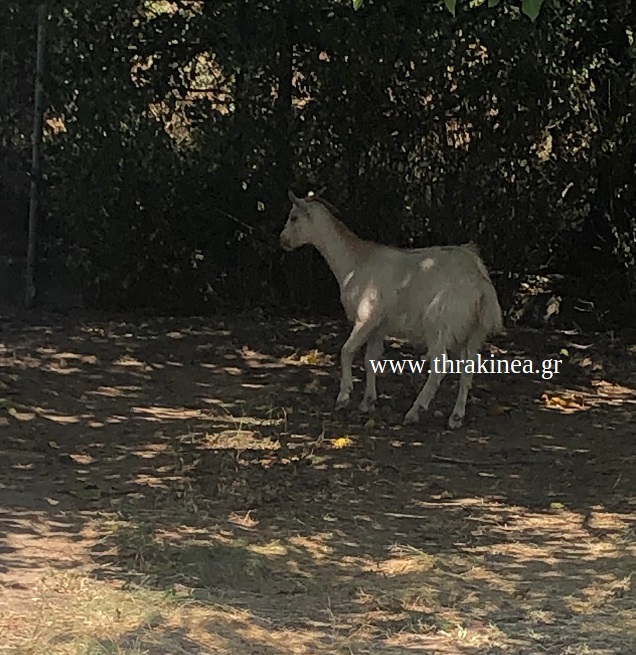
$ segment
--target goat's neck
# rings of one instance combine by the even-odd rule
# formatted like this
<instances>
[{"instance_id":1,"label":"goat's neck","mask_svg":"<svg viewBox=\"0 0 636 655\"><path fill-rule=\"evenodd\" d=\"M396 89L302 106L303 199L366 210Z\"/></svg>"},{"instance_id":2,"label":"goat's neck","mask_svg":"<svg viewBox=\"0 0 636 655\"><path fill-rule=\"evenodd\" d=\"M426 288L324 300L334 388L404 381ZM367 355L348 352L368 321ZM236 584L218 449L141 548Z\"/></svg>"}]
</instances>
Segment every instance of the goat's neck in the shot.
<instances>
[{"instance_id":1,"label":"goat's neck","mask_svg":"<svg viewBox=\"0 0 636 655\"><path fill-rule=\"evenodd\" d=\"M351 274L360 256L364 242L341 222L333 217L324 227L319 237L314 244L325 259L337 280L341 288Z\"/></svg>"}]
</instances>

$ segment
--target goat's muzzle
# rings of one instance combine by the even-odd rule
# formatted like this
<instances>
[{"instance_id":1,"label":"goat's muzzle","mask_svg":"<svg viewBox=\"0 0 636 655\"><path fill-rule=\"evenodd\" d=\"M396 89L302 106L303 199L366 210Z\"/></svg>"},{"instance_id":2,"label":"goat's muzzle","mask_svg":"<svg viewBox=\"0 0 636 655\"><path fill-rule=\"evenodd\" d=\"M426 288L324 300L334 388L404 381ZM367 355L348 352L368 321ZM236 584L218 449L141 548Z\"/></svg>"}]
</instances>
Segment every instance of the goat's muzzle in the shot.
<instances>
[{"instance_id":1,"label":"goat's muzzle","mask_svg":"<svg viewBox=\"0 0 636 655\"><path fill-rule=\"evenodd\" d=\"M280 244L283 250L287 251L288 252L294 249L293 248L289 241L286 237L282 236L280 238Z\"/></svg>"}]
</instances>

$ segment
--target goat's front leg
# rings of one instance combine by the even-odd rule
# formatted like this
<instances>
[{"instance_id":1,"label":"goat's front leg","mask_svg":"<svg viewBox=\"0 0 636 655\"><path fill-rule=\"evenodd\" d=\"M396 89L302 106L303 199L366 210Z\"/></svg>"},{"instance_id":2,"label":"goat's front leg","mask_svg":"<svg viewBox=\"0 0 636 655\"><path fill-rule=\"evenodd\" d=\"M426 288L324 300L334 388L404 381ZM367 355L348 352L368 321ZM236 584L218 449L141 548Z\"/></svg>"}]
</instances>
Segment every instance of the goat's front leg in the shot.
<instances>
[{"instance_id":1,"label":"goat's front leg","mask_svg":"<svg viewBox=\"0 0 636 655\"><path fill-rule=\"evenodd\" d=\"M377 399L376 380L376 374L370 360L377 360L381 357L384 346L384 336L381 330L378 330L372 334L367 343L365 358L366 386L364 397L359 407L360 411L367 413L373 411Z\"/></svg>"},{"instance_id":2,"label":"goat's front leg","mask_svg":"<svg viewBox=\"0 0 636 655\"><path fill-rule=\"evenodd\" d=\"M368 339L376 327L376 323L359 321L355 324L351 333L341 350L341 373L340 390L336 402L336 410L341 409L347 406L349 402L351 392L353 388L352 365L353 360L357 352Z\"/></svg>"}]
</instances>

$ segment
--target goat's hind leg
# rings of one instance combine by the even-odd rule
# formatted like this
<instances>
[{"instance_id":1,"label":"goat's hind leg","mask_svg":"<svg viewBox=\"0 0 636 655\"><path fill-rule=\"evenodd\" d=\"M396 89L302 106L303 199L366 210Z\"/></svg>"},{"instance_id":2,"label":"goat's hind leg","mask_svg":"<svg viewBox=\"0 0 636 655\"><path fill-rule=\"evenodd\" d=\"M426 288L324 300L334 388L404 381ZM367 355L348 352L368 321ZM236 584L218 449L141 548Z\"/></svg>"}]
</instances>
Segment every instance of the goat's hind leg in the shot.
<instances>
[{"instance_id":1,"label":"goat's hind leg","mask_svg":"<svg viewBox=\"0 0 636 655\"><path fill-rule=\"evenodd\" d=\"M349 337L341 349L341 375L340 388L336 403L336 409L338 410L347 406L349 402L351 392L353 388L352 363L357 352L368 340L377 327L377 323L369 321L365 322L360 321L355 324Z\"/></svg>"},{"instance_id":2,"label":"goat's hind leg","mask_svg":"<svg viewBox=\"0 0 636 655\"><path fill-rule=\"evenodd\" d=\"M444 360L446 356L446 350L440 342L430 349L428 354L429 368L428 378L426 383L409 410L405 416L403 423L407 425L418 423L422 411L428 411L429 407L437 392L440 384L446 373L444 364Z\"/></svg>"},{"instance_id":3,"label":"goat's hind leg","mask_svg":"<svg viewBox=\"0 0 636 655\"><path fill-rule=\"evenodd\" d=\"M378 360L382 355L384 344L384 336L380 329L372 334L367 343L365 357L366 387L363 399L359 407L360 411L365 413L373 411L377 399L376 380L376 374L370 360Z\"/></svg>"},{"instance_id":4,"label":"goat's hind leg","mask_svg":"<svg viewBox=\"0 0 636 655\"><path fill-rule=\"evenodd\" d=\"M465 416L467 399L472 385L474 363L479 346L476 342L470 342L466 347L462 349L461 356L464 361L464 365L460 373L459 391L454 408L448 420L448 424L451 429L457 429L462 426ZM473 367L469 367L468 371L466 370L468 361L472 361Z\"/></svg>"}]
</instances>

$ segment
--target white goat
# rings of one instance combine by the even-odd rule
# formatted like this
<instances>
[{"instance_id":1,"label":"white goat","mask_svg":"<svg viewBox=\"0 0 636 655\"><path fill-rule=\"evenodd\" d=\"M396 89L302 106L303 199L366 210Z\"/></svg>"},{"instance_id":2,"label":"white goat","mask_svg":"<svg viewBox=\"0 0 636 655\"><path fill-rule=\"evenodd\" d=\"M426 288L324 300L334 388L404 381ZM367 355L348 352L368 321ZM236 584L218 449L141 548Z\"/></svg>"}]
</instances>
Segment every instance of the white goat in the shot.
<instances>
[{"instance_id":1,"label":"white goat","mask_svg":"<svg viewBox=\"0 0 636 655\"><path fill-rule=\"evenodd\" d=\"M377 398L375 373L370 361L381 358L386 335L427 346L429 363L450 353L459 354L463 360L474 359L486 336L502 330L502 315L495 289L474 244L416 249L399 249L360 239L334 216L335 210L318 196L296 197L290 190L289 197L293 205L280 238L281 247L288 252L305 244L312 244L321 252L339 283L341 300L348 319L354 327L341 351L341 381L335 408L340 409L348 404L353 385L351 365L355 354L366 343L365 367L366 373L366 390L360 408L364 412L372 410ZM417 423L422 410L428 410L445 372L431 368L427 381L403 420L405 424ZM467 399L472 383L472 372L462 370L457 400L448 422L451 428L459 428L464 420Z\"/></svg>"}]
</instances>

